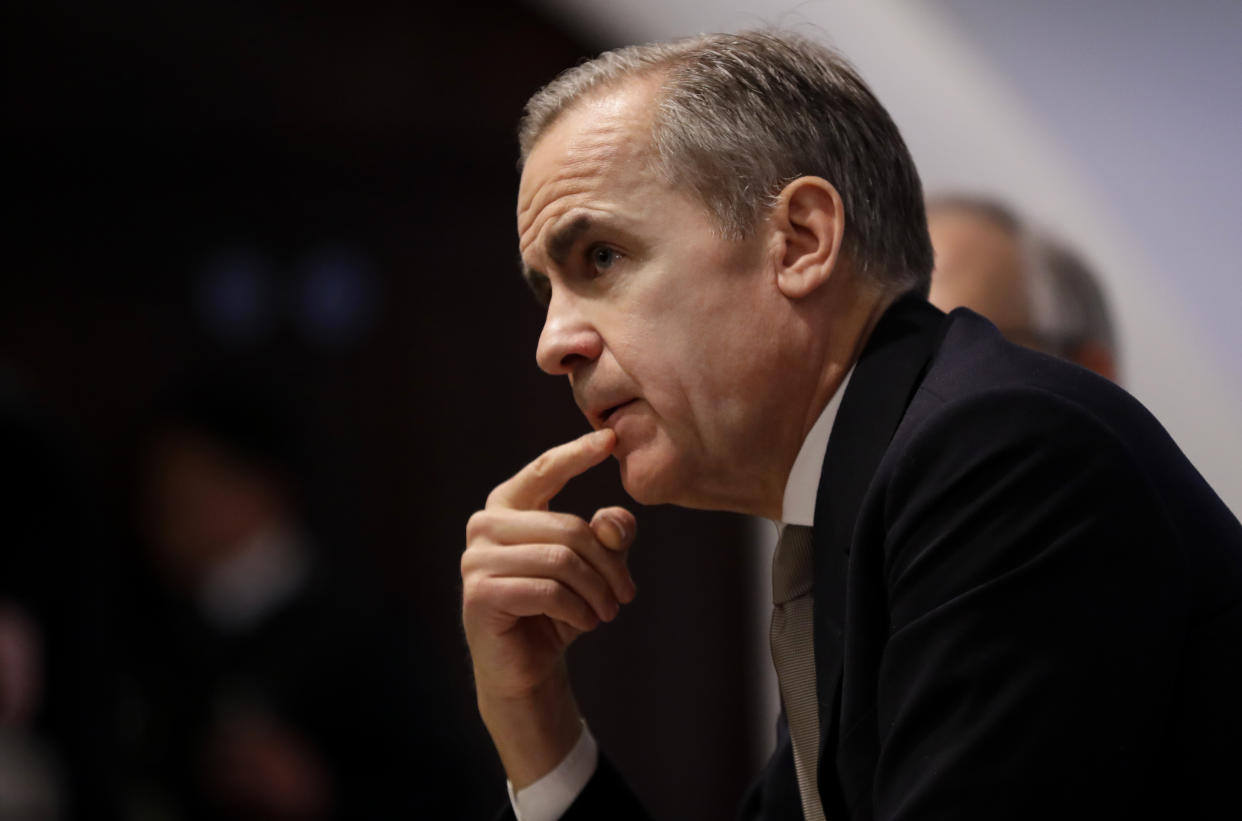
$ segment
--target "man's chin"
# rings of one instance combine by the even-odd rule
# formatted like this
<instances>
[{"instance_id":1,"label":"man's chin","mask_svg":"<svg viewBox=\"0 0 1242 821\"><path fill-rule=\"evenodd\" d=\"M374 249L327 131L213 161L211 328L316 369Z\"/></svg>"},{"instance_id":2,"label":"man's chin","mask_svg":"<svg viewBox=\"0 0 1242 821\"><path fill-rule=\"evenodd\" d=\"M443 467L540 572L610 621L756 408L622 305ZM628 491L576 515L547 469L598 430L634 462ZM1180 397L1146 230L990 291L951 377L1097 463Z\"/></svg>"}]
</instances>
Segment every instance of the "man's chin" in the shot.
<instances>
[{"instance_id":1,"label":"man's chin","mask_svg":"<svg viewBox=\"0 0 1242 821\"><path fill-rule=\"evenodd\" d=\"M638 503L646 505L677 503L680 495L678 488L684 493L685 488L680 486L667 464L661 465L653 464L637 454L632 453L626 456L619 457L621 482L627 493Z\"/></svg>"}]
</instances>

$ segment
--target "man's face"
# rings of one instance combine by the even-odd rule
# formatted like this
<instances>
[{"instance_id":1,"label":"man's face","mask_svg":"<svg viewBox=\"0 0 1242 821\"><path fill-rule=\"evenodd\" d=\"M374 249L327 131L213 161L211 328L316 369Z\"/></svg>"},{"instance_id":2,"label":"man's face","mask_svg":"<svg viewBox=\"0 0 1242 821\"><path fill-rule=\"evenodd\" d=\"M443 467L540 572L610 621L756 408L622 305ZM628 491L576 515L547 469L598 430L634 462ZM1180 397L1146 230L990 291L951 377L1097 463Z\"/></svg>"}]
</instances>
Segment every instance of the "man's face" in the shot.
<instances>
[{"instance_id":1,"label":"man's face","mask_svg":"<svg viewBox=\"0 0 1242 821\"><path fill-rule=\"evenodd\" d=\"M929 212L929 230L935 252L935 263L929 299L936 306L946 311L965 306L988 318L1006 335L1023 340L1030 335L1032 322L1029 300L1023 281L1020 247L1012 234L990 220L964 209L945 207Z\"/></svg>"},{"instance_id":2,"label":"man's face","mask_svg":"<svg viewBox=\"0 0 1242 821\"><path fill-rule=\"evenodd\" d=\"M530 283L548 309L536 356L541 369L569 377L576 401L594 428L612 427L618 436L616 452L625 489L640 502L726 508L755 493L757 468L769 463L779 425L771 420L779 398L772 376L788 364L776 324L786 317L764 249L764 230L744 242L722 239L706 208L697 200L664 184L651 168L647 152L652 86L637 81L604 96L579 103L540 137L524 168L518 202L520 249Z\"/></svg>"}]
</instances>

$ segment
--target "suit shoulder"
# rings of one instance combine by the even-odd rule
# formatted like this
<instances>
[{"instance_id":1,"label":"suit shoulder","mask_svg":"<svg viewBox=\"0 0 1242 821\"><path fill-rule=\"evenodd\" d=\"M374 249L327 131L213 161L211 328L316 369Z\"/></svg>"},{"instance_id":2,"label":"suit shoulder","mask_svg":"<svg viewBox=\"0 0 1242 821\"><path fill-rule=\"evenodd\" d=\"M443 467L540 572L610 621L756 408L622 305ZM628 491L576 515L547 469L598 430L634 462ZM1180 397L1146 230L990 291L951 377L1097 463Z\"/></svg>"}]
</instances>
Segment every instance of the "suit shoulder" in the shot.
<instances>
[{"instance_id":1,"label":"suit shoulder","mask_svg":"<svg viewBox=\"0 0 1242 821\"><path fill-rule=\"evenodd\" d=\"M1113 465L1121 470L1144 474L1141 447L1151 445L1154 434L1136 402L1137 410L1111 408L1041 386L1018 384L1002 384L952 395L939 394L933 389L920 391L894 437L883 467L928 478L929 472L971 470L986 473L1012 473L1026 466L1062 467L1080 472L1086 460Z\"/></svg>"},{"instance_id":2,"label":"suit shoulder","mask_svg":"<svg viewBox=\"0 0 1242 821\"><path fill-rule=\"evenodd\" d=\"M984 319L968 312L955 312L946 336L909 405L892 443L897 451L922 446L950 458L1002 449L1038 448L1045 457L1081 458L1084 448L1097 455L1109 454L1120 462L1139 468L1144 462L1189 464L1164 429L1144 406L1117 385L1076 365L1009 343Z\"/></svg>"},{"instance_id":3,"label":"suit shoulder","mask_svg":"<svg viewBox=\"0 0 1242 821\"><path fill-rule=\"evenodd\" d=\"M1150 413L1122 389L1085 370L985 338L934 362L911 402L876 473L869 500L890 546L937 531L1009 532L1020 523L1029 532L1056 539L1049 527L1063 532L1090 522L1101 540L1127 539L1172 550L1189 571L1194 591L1205 606L1227 602L1242 589L1242 527Z\"/></svg>"}]
</instances>

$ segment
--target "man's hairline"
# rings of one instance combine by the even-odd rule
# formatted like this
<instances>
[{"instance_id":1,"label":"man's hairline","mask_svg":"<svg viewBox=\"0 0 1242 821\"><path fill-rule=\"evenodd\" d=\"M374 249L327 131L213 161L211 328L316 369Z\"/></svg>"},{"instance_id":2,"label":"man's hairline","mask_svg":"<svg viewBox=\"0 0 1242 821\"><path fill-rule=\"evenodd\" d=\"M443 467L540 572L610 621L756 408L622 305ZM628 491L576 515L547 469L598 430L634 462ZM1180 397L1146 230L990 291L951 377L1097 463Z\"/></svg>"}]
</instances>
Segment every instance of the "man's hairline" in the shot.
<instances>
[{"instance_id":1,"label":"man's hairline","mask_svg":"<svg viewBox=\"0 0 1242 821\"><path fill-rule=\"evenodd\" d=\"M646 131L647 145L642 149L649 152L654 149L654 129L656 122L655 112L660 102L660 95L666 88L665 80L672 67L670 62L656 65L644 66L638 69L601 82L583 91L569 100L541 123L537 132L531 137L528 148L519 157L518 171L522 172L535 149L553 127L573 112L590 102L621 92L625 86L645 80L651 81L653 85L648 112L649 126Z\"/></svg>"},{"instance_id":2,"label":"man's hairline","mask_svg":"<svg viewBox=\"0 0 1242 821\"><path fill-rule=\"evenodd\" d=\"M779 190L771 193L757 203L752 219L739 236L735 234L707 200L691 187L685 186L678 187L668 174L666 163L659 155L656 144L657 113L663 94L668 90L667 80L677 63L684 59L684 55L675 55L660 63L641 67L598 84L573 98L543 122L531 140L527 152L519 159L519 172L524 173L526 164L541 142L556 125L575 111L595 100L623 91L627 85L647 81L653 86L646 110L648 116L642 145L635 152L670 189L684 194L706 213L721 238L743 241L752 237L776 206L781 190L801 176L783 181ZM875 277L863 275L856 279L882 295L894 289ZM533 288L533 277L547 276L543 271L529 267L522 257L518 262L522 278ZM857 260L846 242L837 264L844 263L857 270ZM828 179L829 185L837 185Z\"/></svg>"},{"instance_id":3,"label":"man's hairline","mask_svg":"<svg viewBox=\"0 0 1242 821\"><path fill-rule=\"evenodd\" d=\"M648 166L662 183L672 191L686 195L688 199L700 207L723 236L728 236L727 228L706 200L697 191L676 185L666 172L666 165L659 155L656 143L657 111L661 101L661 93L667 88L663 81L671 69L675 58L660 64L648 66L606 81L580 94L545 120L529 144L529 150L519 158L519 172L524 174L526 165L540 144L558 123L592 101L622 92L628 84L649 81L653 86L645 110L647 121L641 131L643 137L642 144L635 147L633 156ZM763 219L772 203L765 203L742 239L748 237ZM524 274L530 270L522 261L521 266Z\"/></svg>"}]
</instances>

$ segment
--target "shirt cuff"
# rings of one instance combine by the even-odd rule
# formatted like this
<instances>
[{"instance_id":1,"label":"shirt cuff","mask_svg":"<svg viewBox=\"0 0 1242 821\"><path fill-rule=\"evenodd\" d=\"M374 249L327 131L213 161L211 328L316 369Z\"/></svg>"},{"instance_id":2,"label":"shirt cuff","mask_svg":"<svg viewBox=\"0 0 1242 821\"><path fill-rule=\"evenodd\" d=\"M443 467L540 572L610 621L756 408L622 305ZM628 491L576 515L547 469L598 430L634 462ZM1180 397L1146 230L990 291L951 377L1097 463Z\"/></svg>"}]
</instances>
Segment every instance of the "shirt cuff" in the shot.
<instances>
[{"instance_id":1,"label":"shirt cuff","mask_svg":"<svg viewBox=\"0 0 1242 821\"><path fill-rule=\"evenodd\" d=\"M532 784L515 792L511 782L506 782L509 796L517 821L555 821L565 813L583 790L596 770L598 759L598 746L584 721L580 737L571 751L554 769Z\"/></svg>"}]
</instances>

